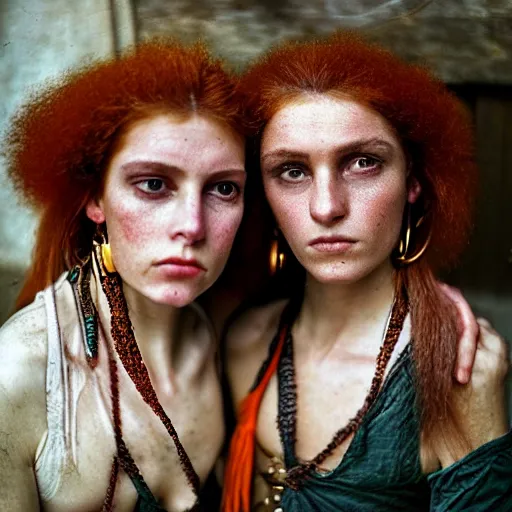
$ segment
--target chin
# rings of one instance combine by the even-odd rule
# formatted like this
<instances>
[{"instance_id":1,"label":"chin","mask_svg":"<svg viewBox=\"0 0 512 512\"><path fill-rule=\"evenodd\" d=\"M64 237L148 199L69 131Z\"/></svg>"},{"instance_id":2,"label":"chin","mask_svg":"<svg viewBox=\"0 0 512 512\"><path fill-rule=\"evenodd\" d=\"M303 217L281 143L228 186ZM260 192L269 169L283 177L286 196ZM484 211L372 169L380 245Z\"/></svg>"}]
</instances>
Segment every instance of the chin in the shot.
<instances>
[{"instance_id":1,"label":"chin","mask_svg":"<svg viewBox=\"0 0 512 512\"><path fill-rule=\"evenodd\" d=\"M168 306L179 308L188 306L191 303L201 294L203 290L199 290L192 286L170 284L167 284L152 290L148 293L146 295L149 299L158 304Z\"/></svg>"},{"instance_id":2,"label":"chin","mask_svg":"<svg viewBox=\"0 0 512 512\"><path fill-rule=\"evenodd\" d=\"M354 284L361 281L370 276L376 271L379 266L374 266L359 264L347 261L348 262L342 263L330 264L313 269L309 272L315 280L323 284L334 284L345 285Z\"/></svg>"}]
</instances>

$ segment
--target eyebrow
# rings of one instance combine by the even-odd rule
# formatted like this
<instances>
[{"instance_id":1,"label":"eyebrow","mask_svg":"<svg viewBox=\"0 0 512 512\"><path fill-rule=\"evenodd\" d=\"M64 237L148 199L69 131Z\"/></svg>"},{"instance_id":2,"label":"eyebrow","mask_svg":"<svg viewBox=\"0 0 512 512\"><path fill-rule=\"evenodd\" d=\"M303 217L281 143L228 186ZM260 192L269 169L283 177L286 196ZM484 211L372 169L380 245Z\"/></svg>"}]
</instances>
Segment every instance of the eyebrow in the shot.
<instances>
[{"instance_id":1,"label":"eyebrow","mask_svg":"<svg viewBox=\"0 0 512 512\"><path fill-rule=\"evenodd\" d=\"M359 139L343 145L336 148L336 153L343 154L361 151L370 147L380 147L387 151L394 151L394 146L384 139L378 138L373 138L369 139ZM297 151L284 148L281 148L276 150L265 153L261 155L261 161L264 162L269 159L306 159L310 156L308 152Z\"/></svg>"},{"instance_id":2,"label":"eyebrow","mask_svg":"<svg viewBox=\"0 0 512 512\"><path fill-rule=\"evenodd\" d=\"M172 171L176 172L184 173L185 171L178 167L166 164L160 162L156 162L140 160L128 162L121 166L121 169L128 172L140 170L146 170L156 172L167 172Z\"/></svg>"},{"instance_id":3,"label":"eyebrow","mask_svg":"<svg viewBox=\"0 0 512 512\"><path fill-rule=\"evenodd\" d=\"M131 172L139 170L145 170L149 172L154 172L167 173L171 172L181 174L187 174L188 171L177 166L172 165L159 162L140 160L136 160L121 165L121 169L124 171ZM213 173L212 174L218 177L226 176L236 174L246 173L245 169L241 168L234 168L230 169L222 169Z\"/></svg>"}]
</instances>

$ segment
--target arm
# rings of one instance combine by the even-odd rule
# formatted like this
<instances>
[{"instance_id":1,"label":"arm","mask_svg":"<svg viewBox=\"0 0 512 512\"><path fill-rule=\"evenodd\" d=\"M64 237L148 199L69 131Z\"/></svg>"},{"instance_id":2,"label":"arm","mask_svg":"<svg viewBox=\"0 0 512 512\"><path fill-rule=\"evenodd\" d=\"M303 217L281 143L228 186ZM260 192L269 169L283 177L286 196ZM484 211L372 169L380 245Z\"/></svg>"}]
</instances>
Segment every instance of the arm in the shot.
<instances>
[{"instance_id":1,"label":"arm","mask_svg":"<svg viewBox=\"0 0 512 512\"><path fill-rule=\"evenodd\" d=\"M452 397L452 403L463 435L467 443L466 449L455 453L456 440L445 439L439 434L437 445L434 449L443 469L429 476L429 481L432 489L431 510L436 511L489 510L498 511L512 510L512 431L508 431L509 427L506 413L505 386L505 378L509 368L507 345L485 320L479 320L480 334L473 370L469 383L465 385L455 385Z\"/></svg>"},{"instance_id":2,"label":"arm","mask_svg":"<svg viewBox=\"0 0 512 512\"><path fill-rule=\"evenodd\" d=\"M512 430L504 436L485 444L451 466L435 473L428 477L431 488L431 496L430 511L435 512L452 512L475 511L509 512L512 508Z\"/></svg>"},{"instance_id":3,"label":"arm","mask_svg":"<svg viewBox=\"0 0 512 512\"><path fill-rule=\"evenodd\" d=\"M0 510L7 510L11 512L31 512L40 510L38 492L33 468L36 448L39 441L46 428L45 401L45 371L39 356L31 343L25 343L28 338L19 336L24 342L13 341L14 330L11 324L0 331L0 411Z\"/></svg>"},{"instance_id":4,"label":"arm","mask_svg":"<svg viewBox=\"0 0 512 512\"><path fill-rule=\"evenodd\" d=\"M23 426L16 420L17 414L15 409L16 405L11 402L4 389L0 391L0 400L1 406L0 417L0 509L15 512L27 512L40 510L36 483L32 466L32 462L28 456L23 441Z\"/></svg>"}]
</instances>

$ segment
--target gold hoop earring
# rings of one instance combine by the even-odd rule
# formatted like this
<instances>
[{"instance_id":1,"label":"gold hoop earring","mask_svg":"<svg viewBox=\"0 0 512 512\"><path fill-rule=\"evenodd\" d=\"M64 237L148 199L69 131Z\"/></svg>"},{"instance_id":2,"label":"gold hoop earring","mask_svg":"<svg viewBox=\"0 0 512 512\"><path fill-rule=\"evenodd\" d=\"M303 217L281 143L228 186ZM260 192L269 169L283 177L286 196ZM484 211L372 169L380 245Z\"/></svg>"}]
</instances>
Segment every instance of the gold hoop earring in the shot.
<instances>
[{"instance_id":1,"label":"gold hoop earring","mask_svg":"<svg viewBox=\"0 0 512 512\"><path fill-rule=\"evenodd\" d=\"M113 273L117 271L113 261L112 256L110 244L105 242L101 244L101 255L102 261L106 271L109 273Z\"/></svg>"},{"instance_id":2,"label":"gold hoop earring","mask_svg":"<svg viewBox=\"0 0 512 512\"><path fill-rule=\"evenodd\" d=\"M111 274L116 272L116 268L113 260L112 255L110 244L107 242L106 227L105 225L97 225L96 233L94 237L94 242L93 244L95 248L96 258L101 261L101 265L106 272Z\"/></svg>"},{"instance_id":3,"label":"gold hoop earring","mask_svg":"<svg viewBox=\"0 0 512 512\"><path fill-rule=\"evenodd\" d=\"M410 204L408 205L407 220L407 226L404 237L400 239L399 245L395 259L400 265L408 265L418 260L425 252L430 242L432 234L431 227L429 231L424 243L419 250L410 255L407 254L412 245L412 240L416 237L418 228L425 222L428 213L423 214L417 221L413 223L412 218L412 208Z\"/></svg>"},{"instance_id":4,"label":"gold hoop earring","mask_svg":"<svg viewBox=\"0 0 512 512\"><path fill-rule=\"evenodd\" d=\"M270 274L273 276L283 269L285 263L286 257L285 253L280 249L279 238L279 234L276 229L274 233L274 238L271 243L269 259Z\"/></svg>"}]
</instances>

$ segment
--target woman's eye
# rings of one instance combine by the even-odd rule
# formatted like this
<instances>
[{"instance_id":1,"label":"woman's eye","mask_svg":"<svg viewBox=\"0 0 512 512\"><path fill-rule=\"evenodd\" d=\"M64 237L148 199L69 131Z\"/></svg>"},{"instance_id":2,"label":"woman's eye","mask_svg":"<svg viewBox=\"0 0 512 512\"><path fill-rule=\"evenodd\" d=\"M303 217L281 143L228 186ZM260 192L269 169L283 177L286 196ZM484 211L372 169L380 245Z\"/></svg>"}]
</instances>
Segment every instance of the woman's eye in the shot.
<instances>
[{"instance_id":1,"label":"woman's eye","mask_svg":"<svg viewBox=\"0 0 512 512\"><path fill-rule=\"evenodd\" d=\"M158 193L163 191L165 185L163 179L154 178L150 178L152 179L147 179L138 183L137 186L144 192L149 194L153 194Z\"/></svg>"},{"instance_id":2,"label":"woman's eye","mask_svg":"<svg viewBox=\"0 0 512 512\"><path fill-rule=\"evenodd\" d=\"M221 182L213 185L212 192L223 199L232 199L236 197L240 191L239 187L235 184L231 182Z\"/></svg>"},{"instance_id":3,"label":"woman's eye","mask_svg":"<svg viewBox=\"0 0 512 512\"><path fill-rule=\"evenodd\" d=\"M352 167L356 170L365 170L372 169L380 165L381 163L380 161L375 158L366 156L362 157L359 157L353 161L353 163Z\"/></svg>"},{"instance_id":4,"label":"woman's eye","mask_svg":"<svg viewBox=\"0 0 512 512\"><path fill-rule=\"evenodd\" d=\"M291 168L285 170L280 174L280 178L284 180L285 181L293 182L300 181L304 178L305 174L301 169L297 168Z\"/></svg>"}]
</instances>

